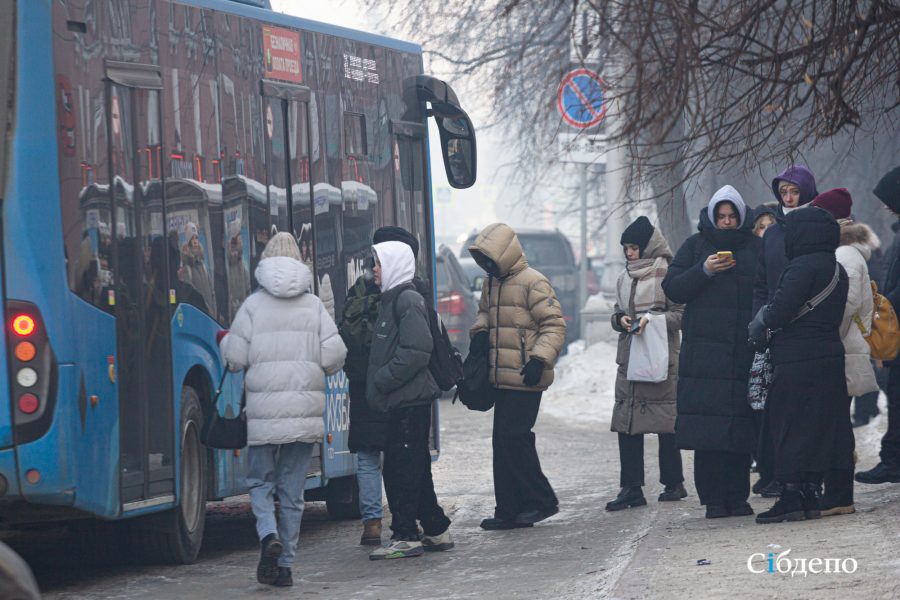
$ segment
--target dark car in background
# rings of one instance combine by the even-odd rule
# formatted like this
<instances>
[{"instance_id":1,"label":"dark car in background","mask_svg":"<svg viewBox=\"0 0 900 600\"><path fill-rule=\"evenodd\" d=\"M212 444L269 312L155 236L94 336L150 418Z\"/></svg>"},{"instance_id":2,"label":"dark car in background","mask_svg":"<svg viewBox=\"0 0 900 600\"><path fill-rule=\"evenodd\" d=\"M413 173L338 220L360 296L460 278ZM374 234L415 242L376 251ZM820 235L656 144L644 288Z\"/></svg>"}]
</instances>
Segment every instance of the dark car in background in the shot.
<instances>
[{"instance_id":1,"label":"dark car in background","mask_svg":"<svg viewBox=\"0 0 900 600\"><path fill-rule=\"evenodd\" d=\"M559 299L567 326L566 343L580 338L580 311L578 305L578 269L569 240L559 230L517 229L516 233L524 252L529 265L539 271L549 279ZM478 233L472 233L462 247L459 256L472 258L468 249L474 242Z\"/></svg>"},{"instance_id":2,"label":"dark car in background","mask_svg":"<svg viewBox=\"0 0 900 600\"><path fill-rule=\"evenodd\" d=\"M471 289L472 283L452 252L447 246L441 245L436 256L436 267L437 311L448 332L451 342L464 357L468 354L469 346L469 331L473 325L477 314L478 304Z\"/></svg>"}]
</instances>

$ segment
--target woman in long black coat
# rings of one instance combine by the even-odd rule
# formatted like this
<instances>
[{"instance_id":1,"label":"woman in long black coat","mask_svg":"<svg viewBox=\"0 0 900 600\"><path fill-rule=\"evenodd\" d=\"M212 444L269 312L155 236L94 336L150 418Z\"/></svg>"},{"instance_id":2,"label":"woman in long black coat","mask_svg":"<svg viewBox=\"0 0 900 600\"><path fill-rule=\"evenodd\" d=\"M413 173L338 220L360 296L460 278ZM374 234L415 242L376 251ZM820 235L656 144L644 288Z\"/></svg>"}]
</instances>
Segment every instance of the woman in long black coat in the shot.
<instances>
[{"instance_id":1,"label":"woman in long black coat","mask_svg":"<svg viewBox=\"0 0 900 600\"><path fill-rule=\"evenodd\" d=\"M768 395L765 426L773 442L775 478L785 485L781 496L772 509L756 516L759 523L801 520L820 517L816 489L825 472L831 469L852 469L852 451L846 452L840 447L838 432L847 425L847 390L844 372L844 348L839 331L848 294L848 274L836 263L835 252L840 242L840 227L826 210L812 207L792 212L785 219L785 250L789 261L772 300L761 312L750 328L751 338L758 338L764 329L772 331L770 347L774 376ZM829 285L837 271L838 281L832 292L810 312L795 320L801 308Z\"/></svg>"},{"instance_id":2,"label":"woman in long black coat","mask_svg":"<svg viewBox=\"0 0 900 600\"><path fill-rule=\"evenodd\" d=\"M747 326L750 321L754 278L760 241L752 232L752 220L739 193L730 185L718 190L700 215L699 232L686 240L672 262L662 286L670 301L686 305L683 319L677 400L676 441L681 449L695 450L695 486L708 518L754 514L748 503L750 456L756 442L747 395L747 384L753 354L747 343ZM717 258L718 252L732 252L732 258Z\"/></svg>"}]
</instances>

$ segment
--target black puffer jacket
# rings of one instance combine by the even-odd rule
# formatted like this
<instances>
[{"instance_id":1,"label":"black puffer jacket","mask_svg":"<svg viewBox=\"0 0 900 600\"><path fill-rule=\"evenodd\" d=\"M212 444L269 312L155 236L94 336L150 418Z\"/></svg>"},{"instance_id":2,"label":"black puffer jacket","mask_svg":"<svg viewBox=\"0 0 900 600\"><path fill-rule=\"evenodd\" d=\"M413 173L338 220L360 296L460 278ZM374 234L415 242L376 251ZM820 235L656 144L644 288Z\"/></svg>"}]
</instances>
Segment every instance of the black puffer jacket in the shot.
<instances>
[{"instance_id":1,"label":"black puffer jacket","mask_svg":"<svg viewBox=\"0 0 900 600\"><path fill-rule=\"evenodd\" d=\"M381 295L381 305L371 347L367 379L366 398L371 408L380 412L388 412L395 409L428 404L440 396L441 392L428 368L433 344L426 306L422 295L417 292L412 282L407 282L391 289Z\"/></svg>"},{"instance_id":2,"label":"black puffer jacket","mask_svg":"<svg viewBox=\"0 0 900 600\"><path fill-rule=\"evenodd\" d=\"M836 265L835 251L839 244L841 229L830 214L819 208L806 208L790 213L785 219L785 250L789 260L772 300L762 315L768 329L777 330L770 343L774 377L767 402L766 426L773 442L775 474L781 481L803 481L804 474L824 472L830 468L852 469L850 453L842 457L833 456L834 441L840 427L847 427L848 398L844 367L844 349L839 330L848 294L847 273L839 265L839 282L830 295L810 312L794 321L802 306L823 290L834 277Z\"/></svg>"},{"instance_id":3,"label":"black puffer jacket","mask_svg":"<svg viewBox=\"0 0 900 600\"><path fill-rule=\"evenodd\" d=\"M687 239L677 253L662 284L665 293L672 302L686 305L683 318L677 399L676 439L680 448L748 453L755 447L751 410L747 400L747 384L753 355L747 343L747 326L752 316L753 285L760 242L752 233L752 224L748 218L737 230L723 230L714 228L705 208L700 213L699 232ZM731 250L736 263L733 268L710 277L705 274L702 267L708 256L720 250Z\"/></svg>"}]
</instances>

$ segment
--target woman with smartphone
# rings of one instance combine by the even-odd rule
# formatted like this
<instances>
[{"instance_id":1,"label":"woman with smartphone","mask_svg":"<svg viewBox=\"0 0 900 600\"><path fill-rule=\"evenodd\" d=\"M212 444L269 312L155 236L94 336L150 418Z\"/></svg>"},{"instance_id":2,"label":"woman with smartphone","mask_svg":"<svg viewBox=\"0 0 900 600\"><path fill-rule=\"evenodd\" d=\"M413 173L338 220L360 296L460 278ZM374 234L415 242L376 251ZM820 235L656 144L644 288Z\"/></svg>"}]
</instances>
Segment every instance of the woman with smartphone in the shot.
<instances>
[{"instance_id":1,"label":"woman with smartphone","mask_svg":"<svg viewBox=\"0 0 900 600\"><path fill-rule=\"evenodd\" d=\"M681 457L675 441L675 406L679 343L683 306L671 302L664 294L661 285L672 259L672 253L665 239L646 217L641 216L625 229L620 239L627 262L617 281L617 300L611 322L613 329L619 333L617 360L618 367L615 388L615 402L610 430L618 433L620 460L620 491L617 497L605 505L608 512L647 504L642 489L644 482L644 433L658 433L658 452L661 483L664 487L658 501L678 501L688 495L684 487ZM627 374L632 336L641 336L649 315L665 315L668 345L668 378L660 383L628 381Z\"/></svg>"},{"instance_id":2,"label":"woman with smartphone","mask_svg":"<svg viewBox=\"0 0 900 600\"><path fill-rule=\"evenodd\" d=\"M747 385L753 353L747 343L747 326L751 319L753 284L760 241L752 232L752 221L742 197L732 186L727 185L717 191L700 214L698 232L686 240L672 261L662 287L670 301L686 305L683 318L677 390L676 442L679 448L695 451L695 484L707 518L752 515L753 511L747 501L750 492L749 475L751 452L756 444L750 407L747 401Z\"/></svg>"}]
</instances>

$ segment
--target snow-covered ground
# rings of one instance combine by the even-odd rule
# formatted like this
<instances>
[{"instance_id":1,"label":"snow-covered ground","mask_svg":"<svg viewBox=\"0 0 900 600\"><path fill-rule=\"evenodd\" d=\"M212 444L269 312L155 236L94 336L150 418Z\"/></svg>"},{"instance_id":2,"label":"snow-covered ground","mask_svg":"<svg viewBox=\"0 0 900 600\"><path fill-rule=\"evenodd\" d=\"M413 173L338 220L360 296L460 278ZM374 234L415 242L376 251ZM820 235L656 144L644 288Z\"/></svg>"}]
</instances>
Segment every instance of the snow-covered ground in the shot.
<instances>
[{"instance_id":1,"label":"snow-covered ground","mask_svg":"<svg viewBox=\"0 0 900 600\"><path fill-rule=\"evenodd\" d=\"M560 359L556 365L555 382L543 397L541 405L544 413L575 423L582 422L586 424L597 423L608 425L610 421L614 402L614 389L617 366L615 362L616 350L615 344L606 342L598 342L586 348L581 340L569 345L568 354Z\"/></svg>"}]
</instances>

